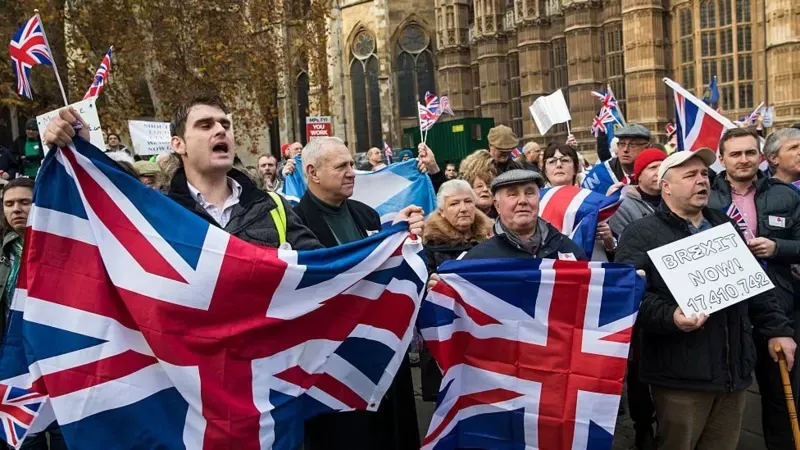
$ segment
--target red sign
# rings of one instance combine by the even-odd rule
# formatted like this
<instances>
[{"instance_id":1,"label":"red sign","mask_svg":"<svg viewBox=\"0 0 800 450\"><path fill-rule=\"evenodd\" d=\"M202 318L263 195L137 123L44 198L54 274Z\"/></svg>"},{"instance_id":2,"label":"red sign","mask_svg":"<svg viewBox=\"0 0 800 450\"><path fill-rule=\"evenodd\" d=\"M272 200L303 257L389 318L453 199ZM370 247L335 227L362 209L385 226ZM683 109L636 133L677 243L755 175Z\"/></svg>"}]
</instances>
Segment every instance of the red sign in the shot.
<instances>
[{"instance_id":1,"label":"red sign","mask_svg":"<svg viewBox=\"0 0 800 450\"><path fill-rule=\"evenodd\" d=\"M330 116L312 116L306 118L306 136L309 141L321 137L329 137L333 136L332 122Z\"/></svg>"}]
</instances>

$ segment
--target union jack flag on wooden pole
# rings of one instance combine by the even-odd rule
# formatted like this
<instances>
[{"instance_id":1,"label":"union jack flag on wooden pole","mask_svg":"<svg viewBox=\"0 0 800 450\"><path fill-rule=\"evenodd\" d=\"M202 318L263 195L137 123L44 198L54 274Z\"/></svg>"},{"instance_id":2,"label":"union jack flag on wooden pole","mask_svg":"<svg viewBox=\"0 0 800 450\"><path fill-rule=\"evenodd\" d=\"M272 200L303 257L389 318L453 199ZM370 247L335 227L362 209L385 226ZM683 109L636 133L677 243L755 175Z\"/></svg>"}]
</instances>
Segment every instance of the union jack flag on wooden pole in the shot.
<instances>
[{"instance_id":1,"label":"union jack flag on wooden pole","mask_svg":"<svg viewBox=\"0 0 800 450\"><path fill-rule=\"evenodd\" d=\"M37 9L35 15L30 19L14 34L9 45L9 52L12 62L12 68L15 73L17 80L16 92L32 100L32 92L30 82L30 71L33 65L41 64L53 67L65 105L68 105L67 98L45 34L42 22Z\"/></svg>"},{"instance_id":2,"label":"union jack flag on wooden pole","mask_svg":"<svg viewBox=\"0 0 800 450\"><path fill-rule=\"evenodd\" d=\"M85 100L94 97L98 97L101 93L107 79L111 66L111 57L113 49L113 46L111 46L102 60L97 70L92 83L89 89L83 99Z\"/></svg>"}]
</instances>

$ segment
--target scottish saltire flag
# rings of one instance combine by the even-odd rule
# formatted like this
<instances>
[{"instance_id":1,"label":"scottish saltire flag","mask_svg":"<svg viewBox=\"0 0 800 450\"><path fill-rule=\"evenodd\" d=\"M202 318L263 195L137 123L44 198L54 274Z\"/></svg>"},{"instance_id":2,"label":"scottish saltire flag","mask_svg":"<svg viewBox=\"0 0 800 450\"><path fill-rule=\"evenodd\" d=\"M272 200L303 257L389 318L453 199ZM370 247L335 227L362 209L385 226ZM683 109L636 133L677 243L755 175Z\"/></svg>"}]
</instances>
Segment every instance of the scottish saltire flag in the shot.
<instances>
[{"instance_id":1,"label":"scottish saltire flag","mask_svg":"<svg viewBox=\"0 0 800 450\"><path fill-rule=\"evenodd\" d=\"M695 151L701 148L707 147L717 152L721 136L728 129L737 127L730 120L720 114L672 80L665 78L664 82L673 89L676 107L676 119L678 147L678 151ZM718 160L711 168L718 172L725 169Z\"/></svg>"},{"instance_id":2,"label":"scottish saltire flag","mask_svg":"<svg viewBox=\"0 0 800 450\"><path fill-rule=\"evenodd\" d=\"M465 448L493 450L523 449L564 450L580 449L607 450L611 448L627 361L630 338L639 302L644 290L644 279L637 276L633 266L594 262L508 259L503 261L463 260L445 262L438 270L441 280L427 296L421 308L417 325L426 343L444 374L435 412L421 450L447 450Z\"/></svg>"},{"instance_id":3,"label":"scottish saltire flag","mask_svg":"<svg viewBox=\"0 0 800 450\"><path fill-rule=\"evenodd\" d=\"M15 92L32 100L32 92L30 82L30 73L32 66L39 64L53 66L53 58L45 37L40 18L37 13L23 25L13 36L9 45L9 52L12 63L12 68L17 80Z\"/></svg>"},{"instance_id":4,"label":"scottish saltire flag","mask_svg":"<svg viewBox=\"0 0 800 450\"><path fill-rule=\"evenodd\" d=\"M6 442L13 448L18 449L44 404L47 396L28 390L0 384L0 442Z\"/></svg>"},{"instance_id":5,"label":"scottish saltire flag","mask_svg":"<svg viewBox=\"0 0 800 450\"><path fill-rule=\"evenodd\" d=\"M598 224L607 222L620 206L622 200L621 189L609 196L575 186L560 186L540 189L540 197L539 216L547 221L562 233L568 236L583 249L587 257L591 259L595 242L596 229Z\"/></svg>"},{"instance_id":6,"label":"scottish saltire flag","mask_svg":"<svg viewBox=\"0 0 800 450\"><path fill-rule=\"evenodd\" d=\"M89 89L85 95L83 100L94 97L98 97L101 93L109 74L111 67L111 57L113 49L113 46L109 48L97 70L92 83Z\"/></svg>"},{"instance_id":7,"label":"scottish saltire flag","mask_svg":"<svg viewBox=\"0 0 800 450\"><path fill-rule=\"evenodd\" d=\"M590 190L600 194L605 195L609 188L620 181L627 184L631 181L626 177L622 180L618 179L610 166L609 161L604 161L597 164L589 171L581 185L582 188Z\"/></svg>"},{"instance_id":8,"label":"scottish saltire flag","mask_svg":"<svg viewBox=\"0 0 800 450\"><path fill-rule=\"evenodd\" d=\"M24 343L23 353L2 352L0 379L3 383L49 396L49 402L70 449L186 448L191 449L259 449L296 450L302 441L304 419L323 413L377 408L408 348L427 274L419 240L409 238L402 223L364 240L332 249L302 252L259 247L233 237L126 174L102 152L81 139L72 147L49 152L42 167L29 220L22 266L11 313L10 340Z\"/></svg>"},{"instance_id":9,"label":"scottish saltire flag","mask_svg":"<svg viewBox=\"0 0 800 450\"><path fill-rule=\"evenodd\" d=\"M356 171L356 180L352 199L362 202L370 206L378 212L384 225L392 221L396 213L408 206L413 205L422 207L426 216L434 211L436 207L436 195L428 175L420 172L417 168L417 159L412 159L407 161L394 164L377 171ZM295 170L292 174L286 177L283 186L283 194L292 203L297 204L305 193L307 185L302 170ZM296 157L296 167L301 168L300 157Z\"/></svg>"}]
</instances>

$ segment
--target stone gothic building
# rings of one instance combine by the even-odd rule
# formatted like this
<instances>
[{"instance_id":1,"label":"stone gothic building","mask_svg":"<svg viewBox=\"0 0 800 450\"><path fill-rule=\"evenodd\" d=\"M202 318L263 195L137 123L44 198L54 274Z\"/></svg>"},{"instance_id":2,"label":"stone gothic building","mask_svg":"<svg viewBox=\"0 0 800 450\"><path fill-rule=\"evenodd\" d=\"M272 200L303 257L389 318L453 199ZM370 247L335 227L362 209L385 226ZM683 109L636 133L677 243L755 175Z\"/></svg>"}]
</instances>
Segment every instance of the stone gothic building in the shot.
<instances>
[{"instance_id":1,"label":"stone gothic building","mask_svg":"<svg viewBox=\"0 0 800 450\"><path fill-rule=\"evenodd\" d=\"M329 95L336 135L346 140L353 150L362 152L385 141L396 148L410 145L402 140L402 129L417 125L416 103L429 91L448 95L457 117L490 117L513 128L522 139L543 142L566 139L566 126L560 125L541 137L527 110L537 97L563 88L573 117L571 128L584 151L591 151L595 145L589 129L600 104L589 92L610 84L628 121L642 123L663 139L665 125L675 119L672 92L661 80L669 76L699 96L715 75L720 89L720 106L727 116L734 119L747 115L761 102L775 107L776 127L800 121L800 0L336 0L329 25L328 47L330 88ZM299 67L293 74L281 100L280 141L305 140L303 123L306 112L314 115L315 96L326 95L308 84L308 75Z\"/></svg>"}]
</instances>

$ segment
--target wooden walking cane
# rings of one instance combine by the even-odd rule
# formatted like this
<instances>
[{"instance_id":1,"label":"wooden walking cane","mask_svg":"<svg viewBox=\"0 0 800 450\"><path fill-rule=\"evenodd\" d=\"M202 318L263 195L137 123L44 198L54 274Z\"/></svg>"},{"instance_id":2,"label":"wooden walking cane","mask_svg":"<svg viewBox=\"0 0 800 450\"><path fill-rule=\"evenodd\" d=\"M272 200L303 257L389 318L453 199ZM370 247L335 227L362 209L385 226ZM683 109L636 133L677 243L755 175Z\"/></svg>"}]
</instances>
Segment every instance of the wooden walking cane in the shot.
<instances>
[{"instance_id":1,"label":"wooden walking cane","mask_svg":"<svg viewBox=\"0 0 800 450\"><path fill-rule=\"evenodd\" d=\"M786 402L793 433L795 448L796 450L800 450L800 426L798 423L798 418L793 396L786 359L780 344L775 344L773 347L779 359L778 362L786 400Z\"/></svg>"}]
</instances>

